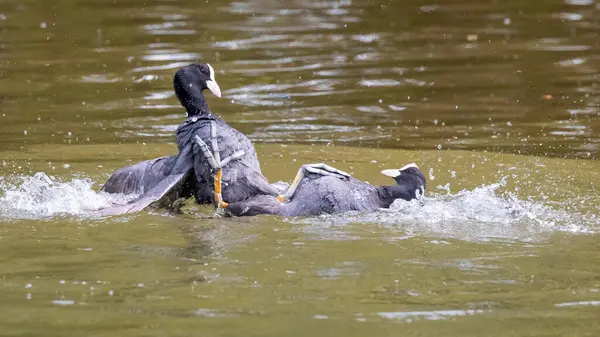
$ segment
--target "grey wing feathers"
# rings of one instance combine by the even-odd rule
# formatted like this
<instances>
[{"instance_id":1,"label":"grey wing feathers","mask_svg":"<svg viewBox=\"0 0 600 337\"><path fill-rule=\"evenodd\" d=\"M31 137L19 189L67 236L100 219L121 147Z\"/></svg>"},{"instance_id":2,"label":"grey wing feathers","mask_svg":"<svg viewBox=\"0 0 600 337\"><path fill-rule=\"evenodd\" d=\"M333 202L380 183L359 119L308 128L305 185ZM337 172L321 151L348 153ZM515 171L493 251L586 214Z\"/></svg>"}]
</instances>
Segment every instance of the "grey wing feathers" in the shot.
<instances>
[{"instance_id":1,"label":"grey wing feathers","mask_svg":"<svg viewBox=\"0 0 600 337\"><path fill-rule=\"evenodd\" d=\"M154 187L169 175L177 160L177 156L168 156L145 161L119 169L110 176L108 180L102 188L102 190L108 193L135 194L142 194L150 190Z\"/></svg>"},{"instance_id":2,"label":"grey wing feathers","mask_svg":"<svg viewBox=\"0 0 600 337\"><path fill-rule=\"evenodd\" d=\"M112 175L102 189L106 193L139 194L140 196L127 204L110 207L97 211L101 215L113 215L140 211L149 206L160 208L170 208L178 198L188 198L193 192L193 188L188 179L193 170L192 164L186 157L184 151L183 155L177 156L163 157L138 163L118 170Z\"/></svg>"},{"instance_id":3,"label":"grey wing feathers","mask_svg":"<svg viewBox=\"0 0 600 337\"><path fill-rule=\"evenodd\" d=\"M170 175L165 178L148 191L136 199L124 205L119 205L99 210L97 214L104 216L138 212L150 206L157 208L171 208L176 200L183 197L184 198L188 196L185 190L184 185L190 172L180 174Z\"/></svg>"}]
</instances>

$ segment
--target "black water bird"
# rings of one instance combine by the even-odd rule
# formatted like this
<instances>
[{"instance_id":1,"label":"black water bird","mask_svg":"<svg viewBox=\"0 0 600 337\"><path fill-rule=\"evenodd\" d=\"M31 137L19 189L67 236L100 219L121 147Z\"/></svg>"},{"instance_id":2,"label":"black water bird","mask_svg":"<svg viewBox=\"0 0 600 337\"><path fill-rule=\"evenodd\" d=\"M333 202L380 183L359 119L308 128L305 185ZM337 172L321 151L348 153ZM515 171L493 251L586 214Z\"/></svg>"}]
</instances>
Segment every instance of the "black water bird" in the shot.
<instances>
[{"instance_id":1,"label":"black water bird","mask_svg":"<svg viewBox=\"0 0 600 337\"><path fill-rule=\"evenodd\" d=\"M226 214L237 216L252 216L262 214L270 214L286 216L314 216L322 214L331 214L351 211L370 212L382 208L388 208L396 199L411 200L423 196L426 188L426 179L415 163L408 164L401 168L384 170L380 173L395 179L396 184L389 186L375 186L352 177L347 173L325 164L315 164L303 165L284 195L284 203L281 198L264 194L256 195L241 201L228 202L226 197L220 198L218 187L214 193L219 196L218 201L218 207L226 210ZM214 158L207 145L199 141L201 149L214 172L218 172L223 169ZM213 153L218 156L218 148L213 144Z\"/></svg>"},{"instance_id":2,"label":"black water bird","mask_svg":"<svg viewBox=\"0 0 600 337\"><path fill-rule=\"evenodd\" d=\"M334 175L324 175L309 173L303 177L288 202L282 203L274 197L266 195L257 195L245 200L226 204L225 210L235 216L248 216L262 214L270 214L286 216L314 216L324 214L331 214L351 211L370 212L382 208L388 208L396 199L411 200L423 195L426 185L426 179L415 164L409 164L400 169L382 171L383 174L393 177L396 181L396 185L384 186L374 186L351 177L338 177Z\"/></svg>"},{"instance_id":3,"label":"black water bird","mask_svg":"<svg viewBox=\"0 0 600 337\"><path fill-rule=\"evenodd\" d=\"M101 189L109 193L138 194L138 198L128 204L103 210L101 214L119 214L139 211L151 205L163 208L171 208L178 205L181 200L194 196L198 203L213 203L213 188L216 186L223 198L232 202L241 201L257 195L266 195L281 199L276 189L272 187L262 173L256 152L250 140L243 134L212 113L203 94L204 89L208 89L217 97L221 96L220 89L215 79L214 69L208 64L190 64L179 69L174 75L174 89L177 97L185 109L188 117L176 130L176 140L179 152L176 156L163 157L145 161L117 170ZM221 176L221 170L214 172L200 145L211 144L216 155L217 164L227 165L227 169Z\"/></svg>"}]
</instances>

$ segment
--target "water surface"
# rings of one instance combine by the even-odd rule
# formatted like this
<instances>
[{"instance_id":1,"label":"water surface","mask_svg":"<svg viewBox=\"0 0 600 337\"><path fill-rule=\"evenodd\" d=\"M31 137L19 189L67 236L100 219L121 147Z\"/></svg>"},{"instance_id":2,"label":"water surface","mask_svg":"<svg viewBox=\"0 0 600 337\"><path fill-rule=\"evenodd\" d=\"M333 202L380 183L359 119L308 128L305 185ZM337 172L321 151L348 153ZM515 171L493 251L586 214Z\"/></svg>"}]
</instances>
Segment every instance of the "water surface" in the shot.
<instances>
[{"instance_id":1,"label":"water surface","mask_svg":"<svg viewBox=\"0 0 600 337\"><path fill-rule=\"evenodd\" d=\"M2 335L195 336L269 335L419 336L595 336L599 330L600 255L598 251L600 167L597 161L600 138L597 29L600 6L595 0L507 1L218 1L111 1L7 0L0 4L0 329ZM324 161L374 184L391 183L379 171L415 161L428 178L428 192L422 203L397 202L391 209L370 214L293 218L259 217L247 219L216 219L209 207L187 205L182 216L154 212L104 218L93 217L93 210L117 200L96 191L113 170L133 162L175 153L174 131L184 114L172 92L172 75L178 67L195 61L208 62L215 68L224 99L208 96L211 109L255 141L264 171L271 181L290 181L301 164Z\"/></svg>"}]
</instances>

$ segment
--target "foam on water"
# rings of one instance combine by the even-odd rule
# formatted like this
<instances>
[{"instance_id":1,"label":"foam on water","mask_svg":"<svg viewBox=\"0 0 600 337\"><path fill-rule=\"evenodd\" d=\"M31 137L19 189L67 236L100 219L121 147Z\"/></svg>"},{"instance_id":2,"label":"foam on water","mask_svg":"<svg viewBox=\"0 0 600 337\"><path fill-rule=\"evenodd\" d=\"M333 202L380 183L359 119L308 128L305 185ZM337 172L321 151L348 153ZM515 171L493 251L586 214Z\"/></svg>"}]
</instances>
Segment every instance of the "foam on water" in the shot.
<instances>
[{"instance_id":1,"label":"foam on water","mask_svg":"<svg viewBox=\"0 0 600 337\"><path fill-rule=\"evenodd\" d=\"M369 223L378 224L389 229L398 229L409 235L427 235L470 240L505 239L529 240L554 231L577 233L596 233L600 227L600 219L599 215L576 211L569 203L548 205L539 201L519 199L515 194L509 191L502 192L498 191L507 184L503 178L500 182L482 186L469 190L462 190L454 194L449 191L449 186L445 186L446 193L429 192L421 199L412 201L396 200L389 208L370 213L349 213L334 215L325 215L314 218L296 219L292 222L310 225L304 230L330 240L332 235L323 235L325 227L335 238L354 237L342 228L354 223Z\"/></svg>"},{"instance_id":2,"label":"foam on water","mask_svg":"<svg viewBox=\"0 0 600 337\"><path fill-rule=\"evenodd\" d=\"M117 194L110 194L102 192L97 192L92 189L93 181L89 179L73 179L69 181L62 181L41 171L32 176L18 176L0 177L0 218L19 219L33 219L49 217L59 215L85 215L102 208L124 203L136 196L128 196Z\"/></svg>"}]
</instances>

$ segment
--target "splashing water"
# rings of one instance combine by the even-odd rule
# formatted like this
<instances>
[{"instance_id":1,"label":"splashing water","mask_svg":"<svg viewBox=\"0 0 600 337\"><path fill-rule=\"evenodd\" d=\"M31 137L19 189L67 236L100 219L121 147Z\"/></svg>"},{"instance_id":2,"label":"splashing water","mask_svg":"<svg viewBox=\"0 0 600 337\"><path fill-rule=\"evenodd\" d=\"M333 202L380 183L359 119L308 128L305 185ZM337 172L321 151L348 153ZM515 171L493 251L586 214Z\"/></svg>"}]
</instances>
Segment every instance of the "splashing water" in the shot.
<instances>
[{"instance_id":1,"label":"splashing water","mask_svg":"<svg viewBox=\"0 0 600 337\"><path fill-rule=\"evenodd\" d=\"M575 233L596 233L600 227L600 219L597 215L565 210L570 206L565 204L564 209L555 208L536 201L519 199L511 192L500 193L499 189L507 185L504 177L500 182L452 194L448 185L439 188L447 191L444 194L430 192L428 196L412 201L396 200L389 209L384 209L371 213L349 213L333 215L324 215L316 218L294 219L292 223L309 224L304 230L325 238L333 238L329 235L323 235L323 229L338 231L335 237L340 237L339 230L346 225L356 223L374 223L390 229L399 229L410 235L427 235L470 240L507 239L528 240L536 239L541 235L556 231Z\"/></svg>"},{"instance_id":2,"label":"splashing water","mask_svg":"<svg viewBox=\"0 0 600 337\"><path fill-rule=\"evenodd\" d=\"M58 181L55 177L49 176L42 172L38 172L33 176L13 176L6 178L0 176L0 218L41 218L59 215L85 215L102 208L125 203L135 197L118 194L110 194L102 192L97 192L92 189L93 183L90 179L73 179L69 182Z\"/></svg>"},{"instance_id":3,"label":"splashing water","mask_svg":"<svg viewBox=\"0 0 600 337\"><path fill-rule=\"evenodd\" d=\"M510 192L499 192L506 184L506 178L497 183L486 185L452 194L449 184L437 187L444 193L429 192L427 196L409 202L401 200L395 201L390 208L370 213L348 213L307 218L292 218L287 220L293 223L307 225L303 230L328 239L336 238L344 240L356 237L347 225L355 223L369 223L379 225L395 232L399 230L408 235L429 235L470 240L505 239L529 240L554 231L577 233L596 233L600 227L600 216L573 210L570 204L559 204L552 207L538 201L520 199ZM92 189L93 181L89 179L74 179L70 181L62 182L39 171L33 176L14 176L6 178L0 177L0 218L11 219L36 219L60 215L95 216L97 210L129 202L138 196L97 192ZM283 182L279 182L274 185L283 191L289 184Z\"/></svg>"}]
</instances>

